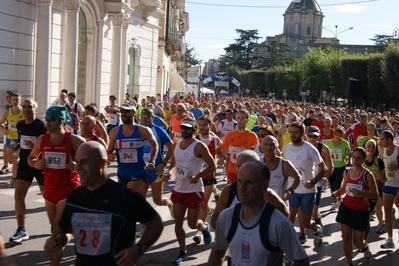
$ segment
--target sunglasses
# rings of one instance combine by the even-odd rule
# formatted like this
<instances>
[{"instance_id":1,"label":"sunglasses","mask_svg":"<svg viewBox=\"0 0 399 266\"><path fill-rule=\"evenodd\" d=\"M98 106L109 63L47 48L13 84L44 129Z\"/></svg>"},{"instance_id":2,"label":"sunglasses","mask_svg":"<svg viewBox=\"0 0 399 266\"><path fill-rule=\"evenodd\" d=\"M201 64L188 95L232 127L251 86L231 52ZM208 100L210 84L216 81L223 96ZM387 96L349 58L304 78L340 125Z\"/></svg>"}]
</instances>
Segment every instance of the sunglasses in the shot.
<instances>
[{"instance_id":1,"label":"sunglasses","mask_svg":"<svg viewBox=\"0 0 399 266\"><path fill-rule=\"evenodd\" d=\"M45 122L54 122L58 119L56 117L45 117Z\"/></svg>"},{"instance_id":2,"label":"sunglasses","mask_svg":"<svg viewBox=\"0 0 399 266\"><path fill-rule=\"evenodd\" d=\"M313 138L314 139L319 137L315 135L314 135L307 135L308 138Z\"/></svg>"},{"instance_id":3,"label":"sunglasses","mask_svg":"<svg viewBox=\"0 0 399 266\"><path fill-rule=\"evenodd\" d=\"M141 118L150 118L152 116L141 116Z\"/></svg>"},{"instance_id":4,"label":"sunglasses","mask_svg":"<svg viewBox=\"0 0 399 266\"><path fill-rule=\"evenodd\" d=\"M267 134L257 134L258 137L262 137L262 138L267 136Z\"/></svg>"},{"instance_id":5,"label":"sunglasses","mask_svg":"<svg viewBox=\"0 0 399 266\"><path fill-rule=\"evenodd\" d=\"M130 110L121 109L120 112L123 113L129 113L132 111Z\"/></svg>"},{"instance_id":6,"label":"sunglasses","mask_svg":"<svg viewBox=\"0 0 399 266\"><path fill-rule=\"evenodd\" d=\"M192 128L191 127L181 126L180 125L180 129L183 130L191 130Z\"/></svg>"},{"instance_id":7,"label":"sunglasses","mask_svg":"<svg viewBox=\"0 0 399 266\"><path fill-rule=\"evenodd\" d=\"M208 112L204 112L204 114L211 114Z\"/></svg>"}]
</instances>

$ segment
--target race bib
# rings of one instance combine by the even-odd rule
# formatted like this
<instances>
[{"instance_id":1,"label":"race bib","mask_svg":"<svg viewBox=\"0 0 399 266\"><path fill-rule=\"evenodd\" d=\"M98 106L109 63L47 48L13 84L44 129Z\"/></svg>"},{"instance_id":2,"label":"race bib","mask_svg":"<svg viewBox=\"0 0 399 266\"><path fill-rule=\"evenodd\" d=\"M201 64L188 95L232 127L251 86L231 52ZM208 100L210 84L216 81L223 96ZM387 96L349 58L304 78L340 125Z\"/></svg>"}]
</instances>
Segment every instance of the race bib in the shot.
<instances>
[{"instance_id":1,"label":"race bib","mask_svg":"<svg viewBox=\"0 0 399 266\"><path fill-rule=\"evenodd\" d=\"M182 138L182 133L180 132L175 132L174 135L176 140L181 140Z\"/></svg>"},{"instance_id":2,"label":"race bib","mask_svg":"<svg viewBox=\"0 0 399 266\"><path fill-rule=\"evenodd\" d=\"M20 145L22 149L31 150L33 147L34 142L35 144L36 138L35 136L31 136L21 135L20 138Z\"/></svg>"},{"instance_id":3,"label":"race bib","mask_svg":"<svg viewBox=\"0 0 399 266\"><path fill-rule=\"evenodd\" d=\"M229 147L230 159L231 162L233 163L237 163L237 157L240 152L241 152L241 148L237 147Z\"/></svg>"},{"instance_id":4,"label":"race bib","mask_svg":"<svg viewBox=\"0 0 399 266\"><path fill-rule=\"evenodd\" d=\"M66 153L56 152L45 152L45 156L46 166L47 168L56 169L65 169L66 167Z\"/></svg>"},{"instance_id":5,"label":"race bib","mask_svg":"<svg viewBox=\"0 0 399 266\"><path fill-rule=\"evenodd\" d=\"M111 228L112 216L111 214L95 213L74 213L72 216L72 226L75 243L76 250L81 254L93 256L97 256L106 254L111 251Z\"/></svg>"},{"instance_id":6,"label":"race bib","mask_svg":"<svg viewBox=\"0 0 399 266\"><path fill-rule=\"evenodd\" d=\"M151 153L144 153L143 156L143 158L146 164L150 161L150 157Z\"/></svg>"},{"instance_id":7,"label":"race bib","mask_svg":"<svg viewBox=\"0 0 399 266\"><path fill-rule=\"evenodd\" d=\"M342 161L342 150L340 149L332 149L330 150L332 161Z\"/></svg>"},{"instance_id":8,"label":"race bib","mask_svg":"<svg viewBox=\"0 0 399 266\"><path fill-rule=\"evenodd\" d=\"M187 178L188 174L188 172L189 168L178 164L177 166L176 164L176 172L175 174L177 178L183 179Z\"/></svg>"},{"instance_id":9,"label":"race bib","mask_svg":"<svg viewBox=\"0 0 399 266\"><path fill-rule=\"evenodd\" d=\"M17 122L8 122L8 129L12 131L17 131Z\"/></svg>"},{"instance_id":10,"label":"race bib","mask_svg":"<svg viewBox=\"0 0 399 266\"><path fill-rule=\"evenodd\" d=\"M359 191L363 191L363 186L360 184L347 184L346 187L346 194L352 196L352 197L354 196L352 191L354 190L352 189L355 189Z\"/></svg>"},{"instance_id":11,"label":"race bib","mask_svg":"<svg viewBox=\"0 0 399 266\"><path fill-rule=\"evenodd\" d=\"M118 115L116 114L107 114L109 122L109 124L114 125L116 125L118 121Z\"/></svg>"},{"instance_id":12,"label":"race bib","mask_svg":"<svg viewBox=\"0 0 399 266\"><path fill-rule=\"evenodd\" d=\"M137 163L138 161L137 149L121 149L119 150L119 154L120 162L123 163Z\"/></svg>"}]
</instances>

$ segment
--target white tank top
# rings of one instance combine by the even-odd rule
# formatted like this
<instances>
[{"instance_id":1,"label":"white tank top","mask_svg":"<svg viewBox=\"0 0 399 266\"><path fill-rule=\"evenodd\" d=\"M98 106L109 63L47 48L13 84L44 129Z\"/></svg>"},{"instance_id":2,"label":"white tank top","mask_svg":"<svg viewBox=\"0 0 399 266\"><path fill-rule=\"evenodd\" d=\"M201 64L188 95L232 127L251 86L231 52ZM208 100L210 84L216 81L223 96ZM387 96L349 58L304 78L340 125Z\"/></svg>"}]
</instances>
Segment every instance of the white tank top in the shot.
<instances>
[{"instance_id":1,"label":"white tank top","mask_svg":"<svg viewBox=\"0 0 399 266\"><path fill-rule=\"evenodd\" d=\"M279 158L278 163L275 169L273 169L273 170L269 168L271 174L269 184L269 188L273 189L280 197L281 198L285 197L284 196L284 192L285 188L284 187L286 184L286 179L283 170L283 164L284 160L281 158Z\"/></svg>"},{"instance_id":2,"label":"white tank top","mask_svg":"<svg viewBox=\"0 0 399 266\"><path fill-rule=\"evenodd\" d=\"M388 166L391 162L395 164L398 164L398 157L397 159L398 154L398 150L399 146L395 146L393 153L389 156L386 153L386 147L383 151L382 157L385 167L386 176L387 180L385 183L386 186L399 187L399 170L389 171Z\"/></svg>"},{"instance_id":3,"label":"white tank top","mask_svg":"<svg viewBox=\"0 0 399 266\"><path fill-rule=\"evenodd\" d=\"M260 158L265 155L260 151L260 145L259 144L254 147L254 152L256 152L259 156Z\"/></svg>"},{"instance_id":4,"label":"white tank top","mask_svg":"<svg viewBox=\"0 0 399 266\"><path fill-rule=\"evenodd\" d=\"M176 163L176 174L175 172L176 179L176 183L173 189L177 192L184 193L200 192L204 192L204 188L203 183L201 177L196 184L192 183L189 183L190 178L195 175L201 172L203 163L203 158L197 158L194 154L194 149L197 144L199 140L194 139L190 146L185 149L180 148L181 141L177 142L174 152L174 155Z\"/></svg>"}]
</instances>

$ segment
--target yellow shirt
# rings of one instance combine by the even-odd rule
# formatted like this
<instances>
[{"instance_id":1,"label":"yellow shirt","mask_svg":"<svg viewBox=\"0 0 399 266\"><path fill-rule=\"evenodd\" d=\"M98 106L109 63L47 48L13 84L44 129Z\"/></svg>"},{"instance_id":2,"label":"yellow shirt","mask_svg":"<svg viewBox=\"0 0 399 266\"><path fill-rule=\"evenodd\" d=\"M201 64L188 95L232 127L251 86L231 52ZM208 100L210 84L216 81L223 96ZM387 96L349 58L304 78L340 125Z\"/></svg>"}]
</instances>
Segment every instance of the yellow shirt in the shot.
<instances>
[{"instance_id":1,"label":"yellow shirt","mask_svg":"<svg viewBox=\"0 0 399 266\"><path fill-rule=\"evenodd\" d=\"M20 108L18 113L17 114L13 114L12 112L12 108L9 108L7 117L9 134L8 133L7 138L12 140L16 140L18 139L18 135L17 128L16 126L19 121L24 120L23 114L22 112L22 108Z\"/></svg>"}]
</instances>

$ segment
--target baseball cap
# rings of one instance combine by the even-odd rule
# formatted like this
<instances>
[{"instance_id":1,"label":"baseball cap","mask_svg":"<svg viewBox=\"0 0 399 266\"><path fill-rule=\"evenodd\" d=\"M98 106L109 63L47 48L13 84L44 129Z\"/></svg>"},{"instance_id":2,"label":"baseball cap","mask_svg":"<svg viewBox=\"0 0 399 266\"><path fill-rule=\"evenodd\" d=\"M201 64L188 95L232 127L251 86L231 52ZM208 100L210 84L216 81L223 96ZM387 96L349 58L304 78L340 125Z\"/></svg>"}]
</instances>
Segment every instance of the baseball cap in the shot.
<instances>
[{"instance_id":1,"label":"baseball cap","mask_svg":"<svg viewBox=\"0 0 399 266\"><path fill-rule=\"evenodd\" d=\"M195 122L194 122L190 120L183 120L180 126L190 127L191 128L195 128Z\"/></svg>"},{"instance_id":2,"label":"baseball cap","mask_svg":"<svg viewBox=\"0 0 399 266\"><path fill-rule=\"evenodd\" d=\"M307 134L318 136L320 135L320 129L318 127L314 126L309 126L307 132Z\"/></svg>"},{"instance_id":3,"label":"baseball cap","mask_svg":"<svg viewBox=\"0 0 399 266\"><path fill-rule=\"evenodd\" d=\"M152 116L153 118L154 114L153 110L145 108L145 110L144 108L141 112L141 116L145 115Z\"/></svg>"},{"instance_id":4,"label":"baseball cap","mask_svg":"<svg viewBox=\"0 0 399 266\"><path fill-rule=\"evenodd\" d=\"M125 103L118 107L118 110L122 110L121 109L127 110L136 111L136 109L132 104L128 103Z\"/></svg>"},{"instance_id":5,"label":"baseball cap","mask_svg":"<svg viewBox=\"0 0 399 266\"><path fill-rule=\"evenodd\" d=\"M373 123L369 123L366 125L375 129L373 130L377 130L377 128L375 124Z\"/></svg>"}]
</instances>

